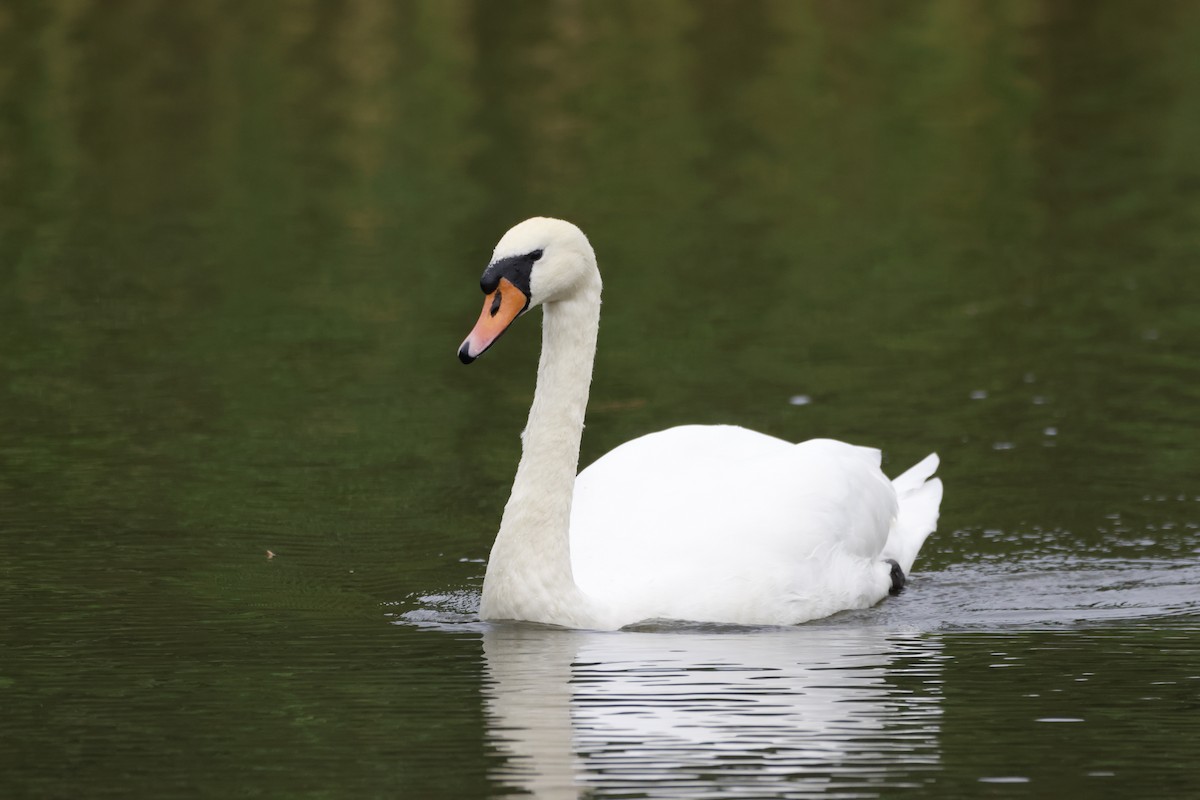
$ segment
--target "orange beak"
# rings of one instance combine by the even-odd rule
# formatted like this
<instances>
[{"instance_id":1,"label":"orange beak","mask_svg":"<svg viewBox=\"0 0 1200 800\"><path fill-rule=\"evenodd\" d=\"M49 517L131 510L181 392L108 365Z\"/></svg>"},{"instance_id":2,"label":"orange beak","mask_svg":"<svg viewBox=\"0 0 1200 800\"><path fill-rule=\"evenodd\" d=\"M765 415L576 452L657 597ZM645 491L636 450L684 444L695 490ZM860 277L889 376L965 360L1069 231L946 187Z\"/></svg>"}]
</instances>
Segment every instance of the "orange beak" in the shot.
<instances>
[{"instance_id":1,"label":"orange beak","mask_svg":"<svg viewBox=\"0 0 1200 800\"><path fill-rule=\"evenodd\" d=\"M490 347L510 325L529 306L529 298L506 278L500 278L497 289L486 296L480 316L475 326L459 348L458 354L461 361L465 364L471 363Z\"/></svg>"}]
</instances>

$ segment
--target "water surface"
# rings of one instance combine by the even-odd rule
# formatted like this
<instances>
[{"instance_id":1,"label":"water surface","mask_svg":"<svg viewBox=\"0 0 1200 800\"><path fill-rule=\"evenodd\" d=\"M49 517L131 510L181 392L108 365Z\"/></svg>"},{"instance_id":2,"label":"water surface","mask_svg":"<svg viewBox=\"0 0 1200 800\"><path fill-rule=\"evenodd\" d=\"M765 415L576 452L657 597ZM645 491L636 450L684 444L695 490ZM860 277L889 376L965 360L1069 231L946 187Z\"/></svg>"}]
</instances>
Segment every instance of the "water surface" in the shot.
<instances>
[{"instance_id":1,"label":"water surface","mask_svg":"<svg viewBox=\"0 0 1200 800\"><path fill-rule=\"evenodd\" d=\"M1200 779L1192 744L1200 734L1200 317L1193 291L1200 247L1200 12L1192 2L644 3L296 2L285 6L11 1L0 6L0 789L4 797L152 796L493 797L527 790L548 797L858 796L1187 796ZM824 435L881 447L891 474L938 450L947 490L940 523L905 594L878 607L787 630L654 625L606 634L480 624L475 616L482 570L513 473L532 389L538 322L526 318L481 362L464 369L454 351L479 312L477 280L497 237L514 222L539 212L575 220L592 238L605 279L605 304L583 462L634 436L674 424L734 422L792 440Z\"/></svg>"}]
</instances>

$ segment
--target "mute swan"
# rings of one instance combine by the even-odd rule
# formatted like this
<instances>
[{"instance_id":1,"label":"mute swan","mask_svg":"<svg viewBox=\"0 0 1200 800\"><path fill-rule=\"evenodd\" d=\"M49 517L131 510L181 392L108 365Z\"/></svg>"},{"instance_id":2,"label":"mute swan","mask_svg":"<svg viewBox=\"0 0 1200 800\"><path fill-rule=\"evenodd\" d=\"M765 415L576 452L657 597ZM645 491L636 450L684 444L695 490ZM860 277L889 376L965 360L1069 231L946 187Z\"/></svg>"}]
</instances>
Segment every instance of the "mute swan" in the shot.
<instances>
[{"instance_id":1,"label":"mute swan","mask_svg":"<svg viewBox=\"0 0 1200 800\"><path fill-rule=\"evenodd\" d=\"M576 476L597 337L602 286L593 249L582 231L566 221L537 217L516 225L501 238L480 282L486 296L478 322L459 348L459 360L469 364L487 350L515 319L537 305L544 306L542 345L535 393L523 439L523 451L486 570L479 615L486 620L524 620L573 628L611 630L649 619L746 624L794 624L877 603L901 587L926 536L935 529L942 492L934 453L891 482L880 470L880 451L830 440L813 440L796 444L734 426L682 426L639 437L614 449Z\"/></svg>"}]
</instances>

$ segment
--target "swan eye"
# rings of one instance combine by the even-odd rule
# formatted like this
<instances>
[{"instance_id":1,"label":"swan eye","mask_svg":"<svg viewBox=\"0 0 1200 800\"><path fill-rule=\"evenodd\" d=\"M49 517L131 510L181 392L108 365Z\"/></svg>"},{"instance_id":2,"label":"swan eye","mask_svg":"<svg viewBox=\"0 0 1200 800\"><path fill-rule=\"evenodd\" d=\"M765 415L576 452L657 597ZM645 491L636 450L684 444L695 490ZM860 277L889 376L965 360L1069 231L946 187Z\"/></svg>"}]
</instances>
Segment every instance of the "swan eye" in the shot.
<instances>
[{"instance_id":1,"label":"swan eye","mask_svg":"<svg viewBox=\"0 0 1200 800\"><path fill-rule=\"evenodd\" d=\"M543 255L543 251L539 249L532 252L527 257L532 261L536 261L540 259Z\"/></svg>"}]
</instances>

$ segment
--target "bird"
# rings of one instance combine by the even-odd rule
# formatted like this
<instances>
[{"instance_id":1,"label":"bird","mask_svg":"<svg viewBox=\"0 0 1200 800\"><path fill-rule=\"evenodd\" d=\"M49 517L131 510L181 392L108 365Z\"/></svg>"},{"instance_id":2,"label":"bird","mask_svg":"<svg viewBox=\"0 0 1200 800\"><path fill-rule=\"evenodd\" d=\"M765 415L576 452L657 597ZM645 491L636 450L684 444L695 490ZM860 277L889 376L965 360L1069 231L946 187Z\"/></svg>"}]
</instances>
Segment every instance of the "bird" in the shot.
<instances>
[{"instance_id":1,"label":"bird","mask_svg":"<svg viewBox=\"0 0 1200 800\"><path fill-rule=\"evenodd\" d=\"M487 563L479 609L481 620L531 622L576 629L613 630L655 620L757 626L796 625L846 610L870 607L902 589L924 540L936 528L943 489L934 452L891 481L882 471L880 450L823 438L796 443L733 425L680 425L622 443L577 474L598 333L602 287L595 251L580 228L564 220L536 216L519 223L502 235L479 282L485 297L479 319L458 350L459 360L469 365L487 351L517 319L540 306L543 310L542 341L535 388L515 477Z\"/></svg>"}]
</instances>

